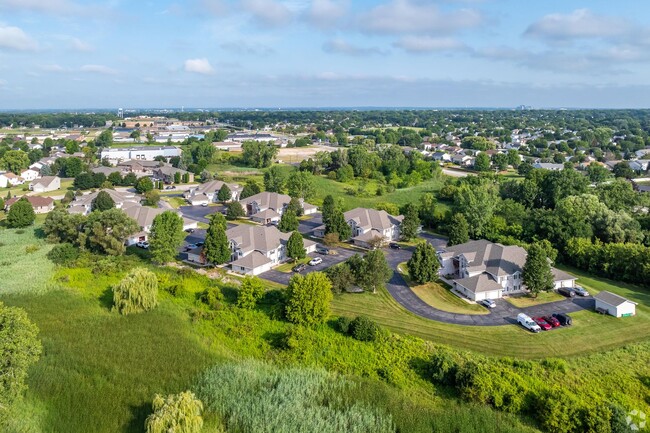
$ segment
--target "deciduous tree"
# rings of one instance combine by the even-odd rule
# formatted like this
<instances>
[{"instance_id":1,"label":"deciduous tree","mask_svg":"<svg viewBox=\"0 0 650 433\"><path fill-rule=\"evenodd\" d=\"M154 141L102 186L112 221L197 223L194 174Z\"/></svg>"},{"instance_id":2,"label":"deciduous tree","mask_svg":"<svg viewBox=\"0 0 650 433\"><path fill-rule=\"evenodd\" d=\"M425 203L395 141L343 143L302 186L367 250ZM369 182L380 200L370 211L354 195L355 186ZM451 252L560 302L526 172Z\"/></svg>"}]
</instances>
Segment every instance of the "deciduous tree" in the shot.
<instances>
[{"instance_id":1,"label":"deciduous tree","mask_svg":"<svg viewBox=\"0 0 650 433\"><path fill-rule=\"evenodd\" d=\"M283 193L285 186L285 177L280 166L274 165L267 170L264 175L264 186L266 191L270 192Z\"/></svg>"},{"instance_id":2,"label":"deciduous tree","mask_svg":"<svg viewBox=\"0 0 650 433\"><path fill-rule=\"evenodd\" d=\"M245 276L237 293L237 306L246 309L253 309L259 300L264 296L265 290L261 279L254 276Z\"/></svg>"},{"instance_id":3,"label":"deciduous tree","mask_svg":"<svg viewBox=\"0 0 650 433\"><path fill-rule=\"evenodd\" d=\"M114 208L115 206L114 200L111 197L106 191L99 191L95 198L92 202L92 210L102 212Z\"/></svg>"},{"instance_id":4,"label":"deciduous tree","mask_svg":"<svg viewBox=\"0 0 650 433\"><path fill-rule=\"evenodd\" d=\"M289 195L295 198L299 198L307 200L313 196L315 192L314 177L311 173L297 170L291 173L288 178L286 183Z\"/></svg>"},{"instance_id":5,"label":"deciduous tree","mask_svg":"<svg viewBox=\"0 0 650 433\"><path fill-rule=\"evenodd\" d=\"M324 323L330 315L330 303L333 297L331 289L331 283L325 274L321 272L312 272L304 276L296 274L292 277L286 290L285 314L288 320L293 323L309 326Z\"/></svg>"},{"instance_id":6,"label":"deciduous tree","mask_svg":"<svg viewBox=\"0 0 650 433\"><path fill-rule=\"evenodd\" d=\"M383 251L379 249L368 252L363 259L363 264L357 278L357 284L365 290L374 292L375 294L378 287L382 287L393 276L393 271L388 264Z\"/></svg>"},{"instance_id":7,"label":"deciduous tree","mask_svg":"<svg viewBox=\"0 0 650 433\"><path fill-rule=\"evenodd\" d=\"M245 216L244 210L240 202L236 201L231 202L227 204L226 218L230 220L234 220Z\"/></svg>"},{"instance_id":8,"label":"deciduous tree","mask_svg":"<svg viewBox=\"0 0 650 433\"><path fill-rule=\"evenodd\" d=\"M285 210L281 217L278 227L280 231L285 232L289 232L297 230L299 226L299 221L295 214L292 210Z\"/></svg>"},{"instance_id":9,"label":"deciduous tree","mask_svg":"<svg viewBox=\"0 0 650 433\"><path fill-rule=\"evenodd\" d=\"M170 395L165 398L157 394L154 398L152 406L153 412L147 419L145 424L147 433L197 433L201 432L203 425L203 420L201 415L203 410L203 405L201 401L197 399L191 391L186 391L176 395Z\"/></svg>"},{"instance_id":10,"label":"deciduous tree","mask_svg":"<svg viewBox=\"0 0 650 433\"><path fill-rule=\"evenodd\" d=\"M145 268L133 268L113 289L113 293L114 309L123 315L148 311L156 307L158 303L157 299L158 283L156 275Z\"/></svg>"},{"instance_id":11,"label":"deciduous tree","mask_svg":"<svg viewBox=\"0 0 650 433\"><path fill-rule=\"evenodd\" d=\"M13 204L10 208L6 218L7 226L11 228L23 228L32 225L35 220L35 213L32 206L27 199L23 197Z\"/></svg>"},{"instance_id":12,"label":"deciduous tree","mask_svg":"<svg viewBox=\"0 0 650 433\"><path fill-rule=\"evenodd\" d=\"M535 243L528 248L528 252L525 264L523 270L523 283L535 298L540 292L545 291L552 290L554 286L551 268L543 247Z\"/></svg>"},{"instance_id":13,"label":"deciduous tree","mask_svg":"<svg viewBox=\"0 0 650 433\"><path fill-rule=\"evenodd\" d=\"M112 255L120 255L124 253L125 249L124 243L127 237L141 230L136 221L129 217L121 209L110 209L103 212L92 212L88 217L84 227L84 236L90 249L95 251ZM85 242L80 241L81 245Z\"/></svg>"},{"instance_id":14,"label":"deciduous tree","mask_svg":"<svg viewBox=\"0 0 650 433\"><path fill-rule=\"evenodd\" d=\"M151 179L151 178L145 176L145 177L140 178L137 182L135 186L138 193L143 194L146 192L151 191L154 187L153 183Z\"/></svg>"},{"instance_id":15,"label":"deciduous tree","mask_svg":"<svg viewBox=\"0 0 650 433\"><path fill-rule=\"evenodd\" d=\"M158 263L165 263L174 259L184 239L183 224L183 220L179 215L172 211L166 211L154 217L149 238L150 247L149 248L153 260Z\"/></svg>"},{"instance_id":16,"label":"deciduous tree","mask_svg":"<svg viewBox=\"0 0 650 433\"><path fill-rule=\"evenodd\" d=\"M244 186L241 193L240 194L240 199L248 198L248 197L252 196L261 192L261 188L259 184L254 180L253 179L249 179Z\"/></svg>"},{"instance_id":17,"label":"deciduous tree","mask_svg":"<svg viewBox=\"0 0 650 433\"><path fill-rule=\"evenodd\" d=\"M301 259L306 257L306 254L302 235L298 232L294 231L289 238L287 242L287 256L293 259Z\"/></svg>"}]
</instances>

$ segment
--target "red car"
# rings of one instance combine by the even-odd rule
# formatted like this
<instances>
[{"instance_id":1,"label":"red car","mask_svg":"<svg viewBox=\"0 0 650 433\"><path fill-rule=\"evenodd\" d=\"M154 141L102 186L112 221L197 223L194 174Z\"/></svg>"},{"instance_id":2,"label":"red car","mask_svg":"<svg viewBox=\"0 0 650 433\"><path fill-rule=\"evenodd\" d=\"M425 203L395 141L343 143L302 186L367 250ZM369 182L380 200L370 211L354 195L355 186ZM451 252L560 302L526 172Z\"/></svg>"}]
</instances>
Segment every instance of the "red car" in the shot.
<instances>
[{"instance_id":1,"label":"red car","mask_svg":"<svg viewBox=\"0 0 650 433\"><path fill-rule=\"evenodd\" d=\"M538 326L544 330L548 330L552 328L552 327L544 318L540 317L534 317L533 320Z\"/></svg>"},{"instance_id":2,"label":"red car","mask_svg":"<svg viewBox=\"0 0 650 433\"><path fill-rule=\"evenodd\" d=\"M561 326L559 320L552 316L543 317L545 318L543 319L553 327L557 327Z\"/></svg>"}]
</instances>

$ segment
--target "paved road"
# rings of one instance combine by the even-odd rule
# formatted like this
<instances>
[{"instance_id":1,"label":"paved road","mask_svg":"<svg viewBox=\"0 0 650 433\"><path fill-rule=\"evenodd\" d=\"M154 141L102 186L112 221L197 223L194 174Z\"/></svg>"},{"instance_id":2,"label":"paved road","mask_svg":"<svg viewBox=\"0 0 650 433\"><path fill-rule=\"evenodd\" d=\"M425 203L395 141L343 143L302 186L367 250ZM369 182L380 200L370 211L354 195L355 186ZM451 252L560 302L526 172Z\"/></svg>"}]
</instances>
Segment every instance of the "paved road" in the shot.
<instances>
[{"instance_id":1,"label":"paved road","mask_svg":"<svg viewBox=\"0 0 650 433\"><path fill-rule=\"evenodd\" d=\"M200 222L209 223L209 221L206 217L212 214L223 211L226 208L222 205L215 206L184 206L178 207L184 217Z\"/></svg>"},{"instance_id":2,"label":"paved road","mask_svg":"<svg viewBox=\"0 0 650 433\"><path fill-rule=\"evenodd\" d=\"M443 168L442 170L443 174L454 177L466 177L471 175L475 175L476 174L470 172L457 169L453 169Z\"/></svg>"},{"instance_id":3,"label":"paved road","mask_svg":"<svg viewBox=\"0 0 650 433\"><path fill-rule=\"evenodd\" d=\"M316 213L309 215L312 218L304 220L299 220L299 224L298 231L303 234L311 235L311 232L317 227L322 225L322 215L319 213Z\"/></svg>"},{"instance_id":4,"label":"paved road","mask_svg":"<svg viewBox=\"0 0 650 433\"><path fill-rule=\"evenodd\" d=\"M357 252L344 248L335 248L336 254L325 255L317 253L310 253L308 257L320 257L324 261L320 264L315 266L307 266L307 269L300 274L304 275L316 271L323 271L346 260ZM260 277L274 282L286 285L288 284L293 272L282 272L275 270L270 270L260 275Z\"/></svg>"}]
</instances>

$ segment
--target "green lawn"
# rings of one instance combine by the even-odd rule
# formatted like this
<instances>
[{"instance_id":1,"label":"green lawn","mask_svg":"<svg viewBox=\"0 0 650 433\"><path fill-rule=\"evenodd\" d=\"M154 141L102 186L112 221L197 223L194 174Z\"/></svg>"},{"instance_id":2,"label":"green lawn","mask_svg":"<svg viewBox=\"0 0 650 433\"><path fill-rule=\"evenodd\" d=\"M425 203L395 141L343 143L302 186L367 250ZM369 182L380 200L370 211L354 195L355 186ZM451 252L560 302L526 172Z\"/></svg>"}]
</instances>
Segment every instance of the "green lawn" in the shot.
<instances>
[{"instance_id":1,"label":"green lawn","mask_svg":"<svg viewBox=\"0 0 650 433\"><path fill-rule=\"evenodd\" d=\"M481 315L489 313L485 308L476 304L471 304L459 298L441 284L437 282L431 282L423 284L414 283L411 279L405 262L398 265L398 270L406 281L413 292L423 301L434 308L444 311L461 314Z\"/></svg>"},{"instance_id":2,"label":"green lawn","mask_svg":"<svg viewBox=\"0 0 650 433\"><path fill-rule=\"evenodd\" d=\"M532 306L544 304L546 303L560 301L567 298L553 291L548 292L540 292L536 298L526 295L521 296L509 297L504 298L506 301L519 308L524 308Z\"/></svg>"},{"instance_id":3,"label":"green lawn","mask_svg":"<svg viewBox=\"0 0 650 433\"><path fill-rule=\"evenodd\" d=\"M375 295L367 293L338 295L333 300L332 307L335 314L353 317L363 314L375 320L395 332L414 335L435 342L491 355L510 356L525 358L541 358L550 356L569 357L606 350L641 341L650 341L650 293L634 286L591 277L572 269L565 269L579 277L578 282L594 294L601 290L607 290L624 296L639 303L636 317L620 319L585 310L572 314L574 321L573 326L539 334L533 334L516 325L486 327L451 325L424 319L406 310L393 299L387 291L383 290Z\"/></svg>"},{"instance_id":4,"label":"green lawn","mask_svg":"<svg viewBox=\"0 0 650 433\"><path fill-rule=\"evenodd\" d=\"M187 204L186 200L181 197L166 197L163 195L161 195L161 199L169 203L173 208L177 209L181 206L183 206L187 205Z\"/></svg>"}]
</instances>

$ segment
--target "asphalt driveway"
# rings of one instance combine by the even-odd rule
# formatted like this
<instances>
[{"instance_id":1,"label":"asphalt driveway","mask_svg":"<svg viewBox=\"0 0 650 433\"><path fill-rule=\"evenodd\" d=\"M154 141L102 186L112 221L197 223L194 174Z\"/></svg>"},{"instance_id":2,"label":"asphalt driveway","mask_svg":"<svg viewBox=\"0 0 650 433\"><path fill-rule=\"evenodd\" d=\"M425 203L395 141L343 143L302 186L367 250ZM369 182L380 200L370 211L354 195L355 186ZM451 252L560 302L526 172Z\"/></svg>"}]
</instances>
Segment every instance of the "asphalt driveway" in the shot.
<instances>
[{"instance_id":1,"label":"asphalt driveway","mask_svg":"<svg viewBox=\"0 0 650 433\"><path fill-rule=\"evenodd\" d=\"M226 207L222 205L215 206L184 206L178 207L184 217L200 222L209 223L207 216L211 215L218 212L222 212Z\"/></svg>"}]
</instances>

